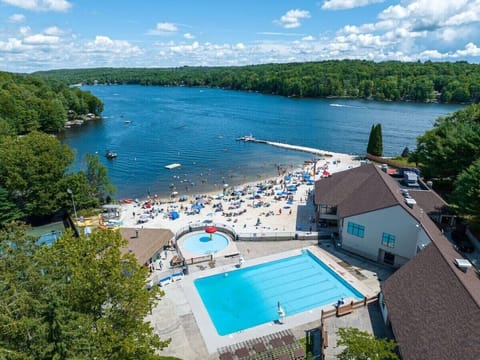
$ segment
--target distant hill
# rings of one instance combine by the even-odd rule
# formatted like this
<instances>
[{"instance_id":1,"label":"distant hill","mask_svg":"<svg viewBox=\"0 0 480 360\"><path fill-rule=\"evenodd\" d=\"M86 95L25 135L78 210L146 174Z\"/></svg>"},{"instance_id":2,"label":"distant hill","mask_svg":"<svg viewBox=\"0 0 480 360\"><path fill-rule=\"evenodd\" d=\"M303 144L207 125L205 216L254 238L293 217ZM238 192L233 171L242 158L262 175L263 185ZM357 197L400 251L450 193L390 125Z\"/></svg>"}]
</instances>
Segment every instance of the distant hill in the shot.
<instances>
[{"instance_id":1,"label":"distant hill","mask_svg":"<svg viewBox=\"0 0 480 360\"><path fill-rule=\"evenodd\" d=\"M257 65L236 67L191 67L169 68L102 68L42 71L32 74L43 78L59 80L67 84L131 84L173 86L216 87L235 90L256 91L263 93L294 97L324 98L335 97L370 99L389 101L438 102L449 103L465 103L478 102L480 98L480 66L463 62L399 62L393 61L376 63L371 61L353 60L332 61L319 62Z\"/></svg>"}]
</instances>

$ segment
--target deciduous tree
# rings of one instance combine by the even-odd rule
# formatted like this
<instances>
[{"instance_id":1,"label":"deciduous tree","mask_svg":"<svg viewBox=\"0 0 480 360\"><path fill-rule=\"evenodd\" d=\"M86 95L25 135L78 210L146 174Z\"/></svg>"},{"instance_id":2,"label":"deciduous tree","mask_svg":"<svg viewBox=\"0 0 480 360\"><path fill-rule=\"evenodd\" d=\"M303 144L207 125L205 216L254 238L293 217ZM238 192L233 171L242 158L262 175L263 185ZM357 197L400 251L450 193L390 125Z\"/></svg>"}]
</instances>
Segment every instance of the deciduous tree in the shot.
<instances>
[{"instance_id":1,"label":"deciduous tree","mask_svg":"<svg viewBox=\"0 0 480 360\"><path fill-rule=\"evenodd\" d=\"M385 339L376 339L373 335L355 328L350 327L346 328L340 328L337 333L340 339L337 342L338 346L346 346L338 356L338 359L345 360L384 360L388 359L395 360L400 358L398 356L394 351L397 346L393 340Z\"/></svg>"}]
</instances>

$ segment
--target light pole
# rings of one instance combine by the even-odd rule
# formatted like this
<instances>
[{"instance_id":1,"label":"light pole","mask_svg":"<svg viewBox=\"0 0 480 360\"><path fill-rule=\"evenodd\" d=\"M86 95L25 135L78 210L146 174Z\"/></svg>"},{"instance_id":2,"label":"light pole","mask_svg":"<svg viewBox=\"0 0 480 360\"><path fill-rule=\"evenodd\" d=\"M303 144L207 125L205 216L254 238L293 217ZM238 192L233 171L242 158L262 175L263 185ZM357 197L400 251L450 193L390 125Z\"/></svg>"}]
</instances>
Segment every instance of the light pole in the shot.
<instances>
[{"instance_id":1,"label":"light pole","mask_svg":"<svg viewBox=\"0 0 480 360\"><path fill-rule=\"evenodd\" d=\"M67 193L71 195L71 196L73 207L75 218L77 221L77 215L76 208L74 200L73 192L69 187L67 190Z\"/></svg>"}]
</instances>

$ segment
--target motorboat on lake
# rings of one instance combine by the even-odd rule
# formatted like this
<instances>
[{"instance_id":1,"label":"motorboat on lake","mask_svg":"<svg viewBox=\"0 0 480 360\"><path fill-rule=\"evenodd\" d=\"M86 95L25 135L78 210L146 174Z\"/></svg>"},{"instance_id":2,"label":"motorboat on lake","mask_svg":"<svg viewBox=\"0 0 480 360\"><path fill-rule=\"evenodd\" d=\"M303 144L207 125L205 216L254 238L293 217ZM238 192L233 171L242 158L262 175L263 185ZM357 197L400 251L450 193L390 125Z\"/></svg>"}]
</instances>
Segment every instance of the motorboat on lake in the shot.
<instances>
[{"instance_id":1,"label":"motorboat on lake","mask_svg":"<svg viewBox=\"0 0 480 360\"><path fill-rule=\"evenodd\" d=\"M108 150L105 155L107 159L113 159L117 157L117 153L111 150Z\"/></svg>"},{"instance_id":2,"label":"motorboat on lake","mask_svg":"<svg viewBox=\"0 0 480 360\"><path fill-rule=\"evenodd\" d=\"M239 141L244 141L246 142L253 141L257 140L251 135L247 135L245 136L237 137L236 140Z\"/></svg>"}]
</instances>

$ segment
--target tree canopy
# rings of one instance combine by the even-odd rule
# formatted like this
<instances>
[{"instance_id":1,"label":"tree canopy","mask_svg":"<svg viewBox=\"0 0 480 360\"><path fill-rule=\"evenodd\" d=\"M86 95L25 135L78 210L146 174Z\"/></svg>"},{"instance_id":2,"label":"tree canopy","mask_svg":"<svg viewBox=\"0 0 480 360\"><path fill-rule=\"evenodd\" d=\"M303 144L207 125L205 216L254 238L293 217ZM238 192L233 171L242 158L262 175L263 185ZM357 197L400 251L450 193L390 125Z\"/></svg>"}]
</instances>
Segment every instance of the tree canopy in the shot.
<instances>
[{"instance_id":1,"label":"tree canopy","mask_svg":"<svg viewBox=\"0 0 480 360\"><path fill-rule=\"evenodd\" d=\"M114 188L109 182L107 171L105 165L101 164L97 155L86 155L86 168L76 173L70 173L69 168L73 161L73 151L53 136L38 132L32 132L24 136L6 136L0 137L0 188L6 189L8 201L14 204L26 217L42 217L49 216L62 209L70 209L71 197L67 192L69 188L75 196L75 202L78 208L94 208L105 202L114 192ZM7 203L2 207L7 211Z\"/></svg>"},{"instance_id":2,"label":"tree canopy","mask_svg":"<svg viewBox=\"0 0 480 360\"><path fill-rule=\"evenodd\" d=\"M386 339L378 339L374 336L366 332L360 330L356 328L349 327L347 328L341 328L337 331L340 340L336 341L338 346L346 346L338 356L338 359L343 360L387 360L385 359L395 360L399 358L397 354L394 351L398 345L392 340Z\"/></svg>"},{"instance_id":3,"label":"tree canopy","mask_svg":"<svg viewBox=\"0 0 480 360\"><path fill-rule=\"evenodd\" d=\"M161 85L217 87L235 90L253 91L284 96L317 98L340 97L370 99L392 101L406 101L425 102L438 101L446 103L466 103L480 100L480 69L477 65L464 62L402 62L396 61L378 62L359 60L331 60L320 62L277 64L268 64L234 67L192 67L170 68L104 68L57 70L38 72L33 74L48 79L59 80L69 84L81 83Z\"/></svg>"},{"instance_id":4,"label":"tree canopy","mask_svg":"<svg viewBox=\"0 0 480 360\"><path fill-rule=\"evenodd\" d=\"M40 131L48 133L57 133L63 129L68 116L84 115L88 113L100 115L103 110L103 103L90 93L77 89L71 89L62 82L44 79L37 77L0 72L0 135L20 135L35 131Z\"/></svg>"},{"instance_id":5,"label":"tree canopy","mask_svg":"<svg viewBox=\"0 0 480 360\"><path fill-rule=\"evenodd\" d=\"M422 172L427 178L446 179L453 183L456 179L458 175L480 157L480 105L475 104L445 117L441 117L437 119L432 129L427 131L417 139L417 146L416 155L421 165Z\"/></svg>"},{"instance_id":6,"label":"tree canopy","mask_svg":"<svg viewBox=\"0 0 480 360\"><path fill-rule=\"evenodd\" d=\"M27 238L24 227L12 225L0 232L0 251L2 258L0 265L0 304L1 308L0 325L0 357L10 359L65 359L69 358L102 359L162 359L154 352L167 346L169 341L162 341L144 320L153 305L162 295L157 287L149 291L144 287L148 271L130 254L122 254L120 249L127 244L118 232L97 230L88 237L75 238L68 231L50 247L36 245L33 239Z\"/></svg>"}]
</instances>

